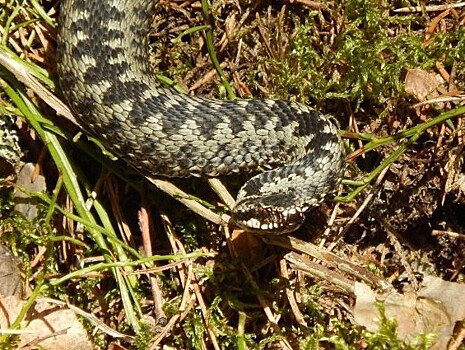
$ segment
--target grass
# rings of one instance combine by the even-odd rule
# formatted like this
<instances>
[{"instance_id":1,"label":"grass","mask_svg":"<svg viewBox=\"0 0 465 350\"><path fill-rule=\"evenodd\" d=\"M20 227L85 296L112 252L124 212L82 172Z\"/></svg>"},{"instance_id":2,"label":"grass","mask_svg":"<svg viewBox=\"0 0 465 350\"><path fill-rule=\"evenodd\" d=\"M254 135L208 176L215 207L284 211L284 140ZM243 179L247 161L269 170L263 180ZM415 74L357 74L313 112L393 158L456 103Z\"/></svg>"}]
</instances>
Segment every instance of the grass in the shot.
<instances>
[{"instance_id":1,"label":"grass","mask_svg":"<svg viewBox=\"0 0 465 350\"><path fill-rule=\"evenodd\" d=\"M265 245L259 237L237 234L212 223L227 209L202 180L176 181L190 197L185 200L202 205L199 212L212 211L212 221L202 219L108 156L74 126L55 116L60 107L44 93L48 90L59 93L55 81L54 43L57 4L33 1L21 3L10 1L0 11L1 42L0 47L0 113L17 123L24 160L38 164L47 181L48 191L29 194L39 202L39 216L30 222L14 210L14 181L9 177L0 182L0 233L2 241L23 261L25 277L33 289L27 303L11 328L23 327L23 319L36 297L45 296L64 300L96 316L104 324L128 336L120 340L121 344L144 350L158 342L174 348L303 349L335 348L340 349L422 349L432 343L429 334L419 338L415 346L397 340L394 320L382 319L379 333L366 332L352 322L350 307L355 297L340 281L357 281L361 277L335 270L335 276L319 277L297 269L287 253L297 246L268 237ZM414 109L405 108L415 102L404 91L403 79L408 68L422 68L430 72L455 72L456 88L464 90L465 34L462 9L398 14L388 2L349 0L308 9L303 0L284 6L265 2L234 4L225 1L192 3L177 1L159 7L155 18L153 62L166 79L185 87L196 86L193 93L230 98L247 96L284 98L312 104L337 118L350 151L350 166L338 206L331 202L312 215L298 237L322 245L350 264L365 266L376 265L373 288L404 267L402 261L404 252L394 249L385 235L386 228L369 209L357 217L375 189L381 199L373 202L374 211L397 220L395 229L408 237L424 219L431 228L445 222L448 230L464 229L459 215L439 215L438 210L449 206L460 212L464 205L458 189L448 189L444 204L439 205L440 190L420 199L428 204L416 214L393 211L397 193L411 190L408 186L393 192L389 186L379 188L380 183L400 183L401 175L388 168L393 164L415 169L431 159L444 170L460 144L465 108L455 101ZM419 190L448 180L433 164L423 172L431 175L425 179L404 169L404 175ZM450 278L455 270L452 257L424 250L439 277ZM307 243L299 252L305 257L312 257L333 268L325 250ZM104 332L95 332L95 323L88 318L85 323L97 347L106 348L114 338ZM0 344L12 348L18 337L2 334ZM443 242L450 251L460 251L460 242ZM155 238L143 246L141 232ZM230 188L237 188L239 179L226 179ZM375 161L370 165L369 156L375 154ZM147 258L142 251L153 251Z\"/></svg>"}]
</instances>

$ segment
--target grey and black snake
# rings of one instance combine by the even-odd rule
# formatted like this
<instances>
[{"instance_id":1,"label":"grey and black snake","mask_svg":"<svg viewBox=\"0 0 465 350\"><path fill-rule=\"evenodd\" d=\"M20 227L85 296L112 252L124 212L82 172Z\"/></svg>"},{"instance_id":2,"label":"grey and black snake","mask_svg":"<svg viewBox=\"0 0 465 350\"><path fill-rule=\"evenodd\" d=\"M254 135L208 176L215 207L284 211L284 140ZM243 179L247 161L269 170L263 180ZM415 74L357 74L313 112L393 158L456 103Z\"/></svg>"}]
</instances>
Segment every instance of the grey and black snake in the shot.
<instances>
[{"instance_id":1,"label":"grey and black snake","mask_svg":"<svg viewBox=\"0 0 465 350\"><path fill-rule=\"evenodd\" d=\"M156 0L63 0L60 9L57 56L59 82L66 99L86 130L100 139L107 148L146 176L183 177L195 176L210 177L267 169L252 178L239 190L236 204L232 211L233 222L246 230L280 233L293 231L303 223L305 210L321 202L328 193L334 192L344 170L344 146L334 125L319 112L305 105L287 101L265 99L235 100L216 100L181 94L161 85L149 68L149 49L147 36Z\"/></svg>"}]
</instances>

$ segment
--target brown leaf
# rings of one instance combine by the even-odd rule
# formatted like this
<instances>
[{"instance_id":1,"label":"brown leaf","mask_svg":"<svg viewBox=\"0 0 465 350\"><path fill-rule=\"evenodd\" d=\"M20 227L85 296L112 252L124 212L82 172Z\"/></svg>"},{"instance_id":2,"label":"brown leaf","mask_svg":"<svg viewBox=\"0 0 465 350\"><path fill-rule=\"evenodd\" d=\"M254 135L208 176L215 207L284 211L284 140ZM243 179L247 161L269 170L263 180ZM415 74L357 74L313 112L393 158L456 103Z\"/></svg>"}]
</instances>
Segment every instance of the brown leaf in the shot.
<instances>
[{"instance_id":1,"label":"brown leaf","mask_svg":"<svg viewBox=\"0 0 465 350\"><path fill-rule=\"evenodd\" d=\"M402 294L395 292L384 294L377 294L366 285L359 283L355 285L356 303L354 310L354 316L356 323L365 327L372 332L380 331L378 321L381 316L375 302L383 302L386 318L396 318L398 329L398 337L408 343L413 337L420 334L433 333L437 334L437 341L431 349L446 349L456 322L465 319L465 296L463 284L447 282L435 277L428 276L423 279L423 287L416 293L411 292Z\"/></svg>"},{"instance_id":2,"label":"brown leaf","mask_svg":"<svg viewBox=\"0 0 465 350\"><path fill-rule=\"evenodd\" d=\"M405 79L405 91L407 94L412 96L419 101L422 102L430 98L439 96L437 89L441 83L435 74L431 73L421 69L408 69Z\"/></svg>"},{"instance_id":3,"label":"brown leaf","mask_svg":"<svg viewBox=\"0 0 465 350\"><path fill-rule=\"evenodd\" d=\"M66 308L62 308L49 303L44 300L38 299L33 307L30 309L26 318L29 322L27 326L20 331L18 349L28 349L40 347L50 350L59 350L63 349L78 350L91 350L92 346L81 323L78 321L74 312ZM0 298L0 329L8 329L19 313L19 312L26 302L15 296Z\"/></svg>"},{"instance_id":4,"label":"brown leaf","mask_svg":"<svg viewBox=\"0 0 465 350\"><path fill-rule=\"evenodd\" d=\"M18 297L22 297L22 290L21 273L19 267L20 262L19 259L15 258L9 250L4 246L0 244L0 296L9 296L14 295Z\"/></svg>"},{"instance_id":5,"label":"brown leaf","mask_svg":"<svg viewBox=\"0 0 465 350\"><path fill-rule=\"evenodd\" d=\"M231 242L233 245L238 258L239 258L243 261L250 267L254 266L262 261L264 258L263 244L261 240L254 235L245 232L241 230L234 230L231 234Z\"/></svg>"}]
</instances>

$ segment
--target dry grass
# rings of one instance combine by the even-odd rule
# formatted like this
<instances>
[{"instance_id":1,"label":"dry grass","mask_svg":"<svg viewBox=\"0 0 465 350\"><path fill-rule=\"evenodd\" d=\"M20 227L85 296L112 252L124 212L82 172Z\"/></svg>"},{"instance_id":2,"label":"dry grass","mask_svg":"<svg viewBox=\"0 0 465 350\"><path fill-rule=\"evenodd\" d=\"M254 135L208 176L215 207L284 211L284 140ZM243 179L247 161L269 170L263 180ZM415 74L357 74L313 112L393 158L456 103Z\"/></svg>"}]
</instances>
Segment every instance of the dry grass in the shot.
<instances>
[{"instance_id":1,"label":"dry grass","mask_svg":"<svg viewBox=\"0 0 465 350\"><path fill-rule=\"evenodd\" d=\"M286 98L307 103L335 116L346 138L350 162L346 178L360 181L372 175L372 180L361 184L346 180L339 197L359 191L350 202L328 202L308 214L307 224L290 238L249 236L214 224L193 213L123 165L101 155L100 150L83 135L77 143L72 140L78 129L55 115L56 106L44 103L39 89L27 88L0 65L0 112L16 120L24 154L21 160L34 163L46 179L48 190L39 197L40 214L32 223L13 210L15 173L1 183L0 232L3 242L23 259L27 281L40 294L64 300L96 316L101 323L129 336L118 341L124 346L143 349L163 344L174 348L305 349L332 348L381 348L380 339L384 339L388 348L407 349L411 347L397 341L392 325L386 322L378 334L367 333L353 321L354 281L362 281L373 288L418 286L424 273L463 283L465 221L463 145L462 101L449 99L462 96L465 83L465 14L462 8L398 12L384 3L361 1L322 4L309 1L213 1L206 19L202 14L200 1L163 1L158 7L151 36L154 68L190 93L226 98L234 91L237 96ZM55 78L54 31L57 3L44 1L36 8L8 3L0 11L1 48L9 48L20 60L34 63L27 69L53 91ZM443 78L432 97L447 97L449 101L412 108L416 97L405 93L404 75L409 68L420 68ZM176 181L186 192L201 199L204 206L221 215L227 208L202 179ZM222 82L208 54L206 32L196 27L212 24L215 52L227 82ZM85 320L96 346L106 348L115 338L103 332L95 332L95 321ZM457 112L444 123L433 124L426 130L417 127L449 110ZM405 147L392 164L376 169L404 143ZM229 177L225 181L233 193L243 180ZM419 135L388 138L405 130L422 130ZM45 145L42 139L57 137Z\"/></svg>"}]
</instances>

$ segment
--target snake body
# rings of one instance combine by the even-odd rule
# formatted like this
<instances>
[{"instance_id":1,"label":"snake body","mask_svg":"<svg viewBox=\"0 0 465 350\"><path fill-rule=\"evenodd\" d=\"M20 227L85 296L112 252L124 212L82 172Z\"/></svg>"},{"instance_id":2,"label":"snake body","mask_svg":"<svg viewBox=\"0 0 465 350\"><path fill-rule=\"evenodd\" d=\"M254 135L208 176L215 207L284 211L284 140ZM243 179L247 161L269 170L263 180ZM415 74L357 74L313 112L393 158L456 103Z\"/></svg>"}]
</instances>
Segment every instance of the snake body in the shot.
<instances>
[{"instance_id":1,"label":"snake body","mask_svg":"<svg viewBox=\"0 0 465 350\"><path fill-rule=\"evenodd\" d=\"M87 131L98 137L107 148L145 175L171 177L205 176L209 177L254 171L261 169L267 170L251 178L239 191L236 204L232 211L233 222L248 231L273 232L281 233L293 231L303 223L305 210L321 202L328 193L333 192L344 171L344 147L335 127L325 116L305 105L287 101L264 99L225 101L180 94L160 84L149 68L147 36L156 0L63 0L60 8L57 56L59 82L65 97Z\"/></svg>"}]
</instances>

